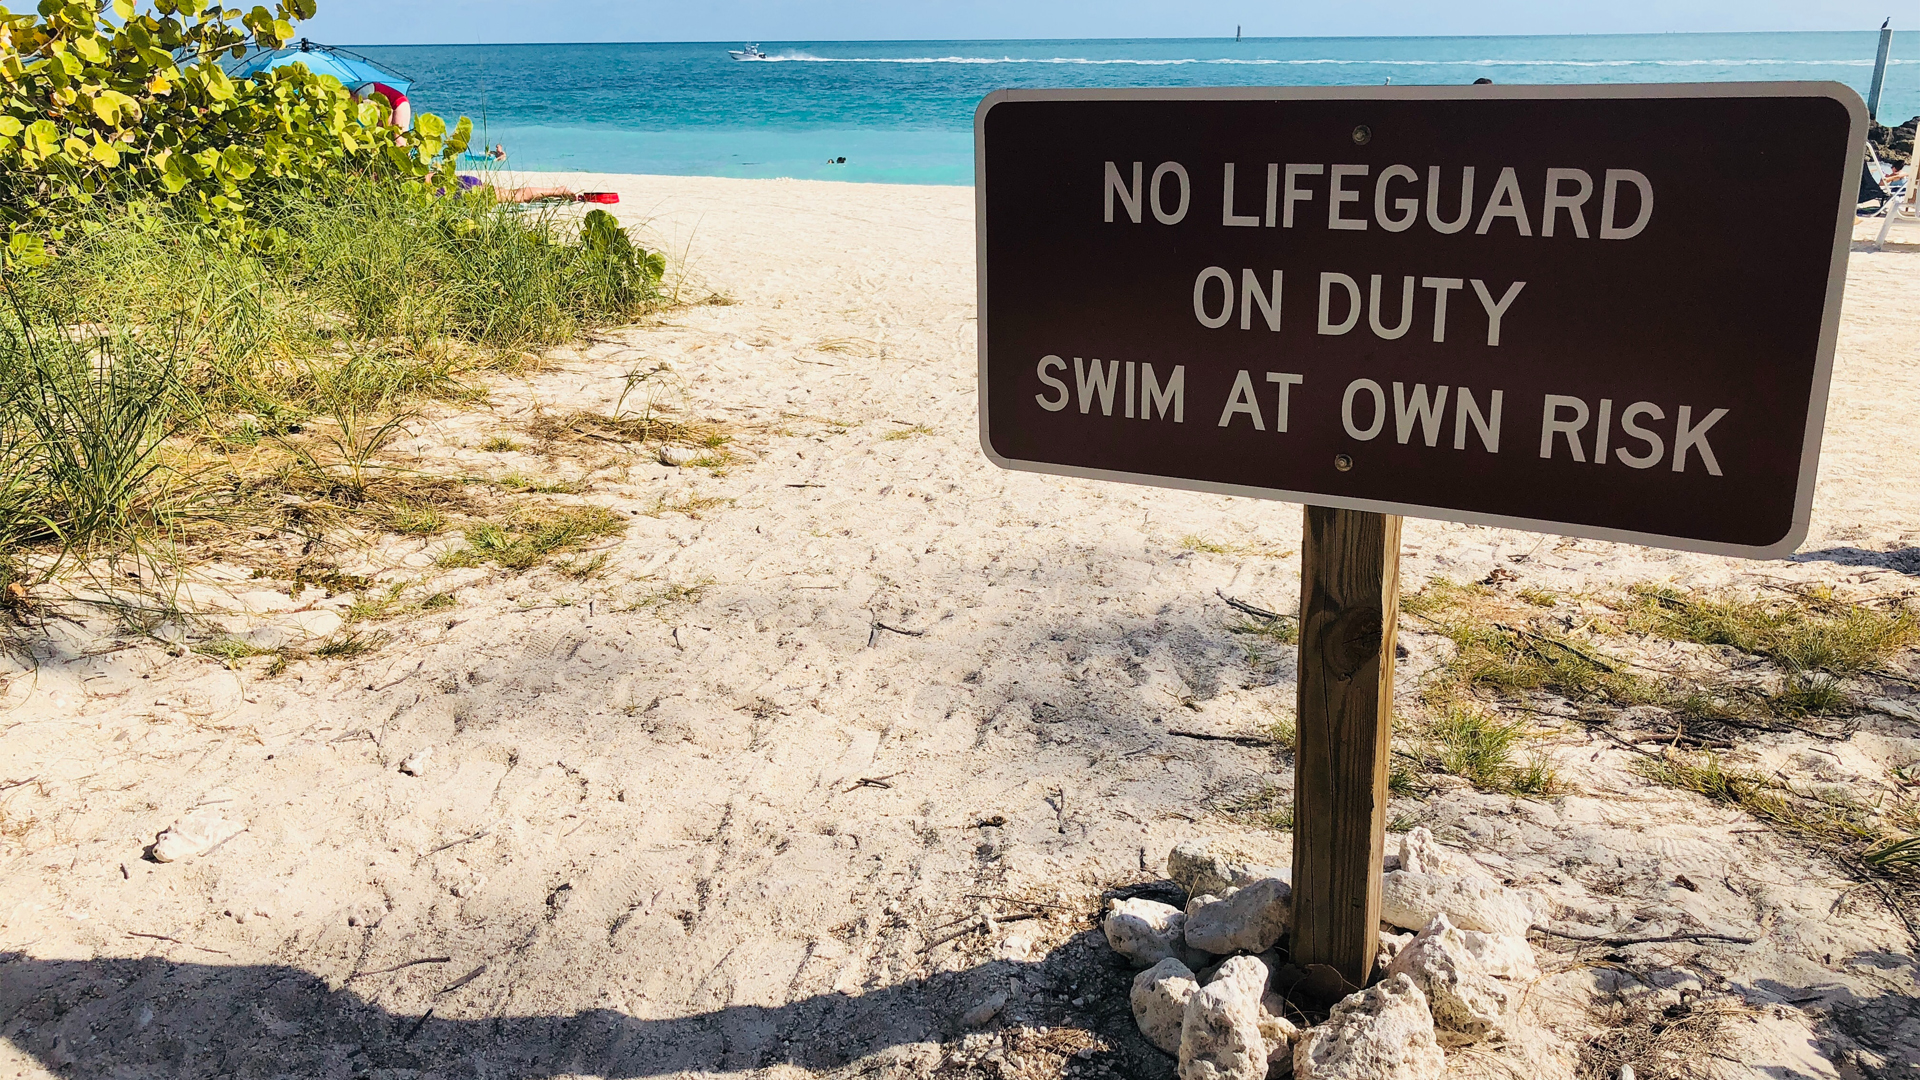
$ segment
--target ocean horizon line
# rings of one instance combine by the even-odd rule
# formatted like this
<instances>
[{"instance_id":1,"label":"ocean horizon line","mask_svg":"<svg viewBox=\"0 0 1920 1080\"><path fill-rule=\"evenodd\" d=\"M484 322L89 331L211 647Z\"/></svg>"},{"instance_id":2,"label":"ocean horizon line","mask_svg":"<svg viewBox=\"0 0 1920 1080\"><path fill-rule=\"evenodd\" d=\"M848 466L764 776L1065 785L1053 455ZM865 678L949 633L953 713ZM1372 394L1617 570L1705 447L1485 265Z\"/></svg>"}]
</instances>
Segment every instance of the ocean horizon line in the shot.
<instances>
[{"instance_id":1,"label":"ocean horizon line","mask_svg":"<svg viewBox=\"0 0 1920 1080\"><path fill-rule=\"evenodd\" d=\"M1857 30L1671 31L1621 31L1558 34L1304 35L1225 37L1075 37L1053 38L752 38L697 40L646 39L642 40L534 41L338 42L340 48L522 48L600 46L728 46L750 41L762 45L770 41L785 45L833 44L838 45L877 44L895 46L922 43L1019 43L1024 44L1077 43L1100 44L1135 43L1227 42L1240 44L1270 42L1455 41L1506 41L1626 38L1788 37L1843 36L1878 33L1877 26ZM1895 37L1920 36L1920 25L1910 30L1894 29Z\"/></svg>"},{"instance_id":2,"label":"ocean horizon line","mask_svg":"<svg viewBox=\"0 0 1920 1080\"><path fill-rule=\"evenodd\" d=\"M1098 38L761 41L751 53L736 42L611 42L356 46L412 81L407 92L416 110L473 118L476 145L498 146L519 169L795 178L961 185L973 182L973 114L981 97L1001 88L1460 85L1485 77L1504 85L1840 82L1868 96L1878 34L1863 30L1571 35L1311 36L1288 38ZM1896 124L1920 110L1920 29L1896 34L1878 118Z\"/></svg>"}]
</instances>

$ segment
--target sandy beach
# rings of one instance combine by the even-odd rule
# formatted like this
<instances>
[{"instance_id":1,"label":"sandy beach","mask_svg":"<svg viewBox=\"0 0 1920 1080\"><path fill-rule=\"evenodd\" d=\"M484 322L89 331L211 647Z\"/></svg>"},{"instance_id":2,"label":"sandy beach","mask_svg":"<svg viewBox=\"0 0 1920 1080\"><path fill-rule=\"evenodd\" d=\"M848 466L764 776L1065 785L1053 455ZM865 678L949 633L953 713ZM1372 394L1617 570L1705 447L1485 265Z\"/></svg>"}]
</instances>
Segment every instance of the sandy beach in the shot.
<instances>
[{"instance_id":1,"label":"sandy beach","mask_svg":"<svg viewBox=\"0 0 1920 1080\"><path fill-rule=\"evenodd\" d=\"M410 468L530 477L629 519L627 530L566 567L441 569L434 559L458 539L377 537L339 554L342 572L454 598L451 606L363 622L381 643L360 657L230 665L94 616L45 621L0 668L0 1017L0 1076L656 1077L1172 1076L1172 1063L1133 1030L1126 969L1100 939L1102 896L1158 881L1173 843L1200 836L1285 867L1291 836L1233 808L1292 785L1290 757L1263 737L1294 710L1292 652L1254 647L1226 596L1281 613L1297 605L1301 511L1296 505L1002 472L981 456L977 437L973 193L971 188L548 173L523 180L620 193L619 217L670 259L683 306L557 352L533 375L495 380L483 407L432 409L394 451ZM1891 899L1738 810L1645 779L1620 738L1549 717L1532 742L1559 770L1561 792L1530 799L1451 784L1394 800L1389 820L1429 826L1461 864L1545 896L1563 935L1671 939L1597 948L1536 936L1543 976L1527 990L1530 1038L1450 1056L1449 1076L1574 1077L1608 1007L1727 1002L1710 1051L1679 1075L1833 1080L1920 1076L1920 947ZM1407 521L1401 574L1409 592L1436 578L1580 598L1654 582L1707 591L1824 585L1851 599L1912 594L1920 549L1920 246L1855 247L1810 536L1791 560L1750 562L1428 521ZM1920 762L1920 684L1883 683L1837 736L1761 733L1728 753L1746 767L1885 800L1913 799L1894 771ZM212 563L175 584L182 601L228 633L331 630L349 615L352 594L272 592L240 564ZM632 409L639 399L732 436L722 460L669 466L653 446L554 436L542 419ZM208 853L162 864L145 855L163 829L197 812L243 827ZM1399 691L1410 699L1451 645L1408 617ZM1676 646L1646 662L1678 665L1699 655ZM1004 994L988 1025L962 1018Z\"/></svg>"}]
</instances>

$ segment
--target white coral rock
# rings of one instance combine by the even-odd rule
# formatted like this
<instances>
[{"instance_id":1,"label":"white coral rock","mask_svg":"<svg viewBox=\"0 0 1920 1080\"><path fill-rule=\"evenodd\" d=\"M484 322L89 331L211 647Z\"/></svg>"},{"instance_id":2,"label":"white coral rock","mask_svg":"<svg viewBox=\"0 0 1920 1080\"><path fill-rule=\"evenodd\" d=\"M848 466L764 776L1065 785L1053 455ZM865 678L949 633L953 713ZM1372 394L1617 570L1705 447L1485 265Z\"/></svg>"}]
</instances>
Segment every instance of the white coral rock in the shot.
<instances>
[{"instance_id":1,"label":"white coral rock","mask_svg":"<svg viewBox=\"0 0 1920 1080\"><path fill-rule=\"evenodd\" d=\"M1269 991L1263 994L1257 1023L1267 1050L1268 1080L1280 1080L1291 1075L1293 1070L1293 1044L1300 1030L1284 1016L1286 1009L1285 1000L1279 995Z\"/></svg>"},{"instance_id":2,"label":"white coral rock","mask_svg":"<svg viewBox=\"0 0 1920 1080\"><path fill-rule=\"evenodd\" d=\"M1242 886L1264 877L1273 877L1289 882L1291 875L1289 869L1259 866L1217 851L1209 841L1186 840L1178 843L1171 849L1167 859L1167 875L1191 896L1209 895L1222 896L1232 887Z\"/></svg>"},{"instance_id":3,"label":"white coral rock","mask_svg":"<svg viewBox=\"0 0 1920 1080\"><path fill-rule=\"evenodd\" d=\"M152 857L156 862L165 863L204 854L244 830L244 826L227 820L211 809L192 812L158 834L152 849Z\"/></svg>"},{"instance_id":4,"label":"white coral rock","mask_svg":"<svg viewBox=\"0 0 1920 1080\"><path fill-rule=\"evenodd\" d=\"M1284 881L1272 877L1256 880L1211 903L1190 906L1185 931L1186 944L1210 953L1262 952L1272 947L1290 925L1290 886Z\"/></svg>"},{"instance_id":5,"label":"white coral rock","mask_svg":"<svg viewBox=\"0 0 1920 1080\"><path fill-rule=\"evenodd\" d=\"M1445 1068L1445 1055L1437 1042L1424 995L1406 975L1399 975L1345 998L1334 1006L1327 1022L1304 1030L1294 1044L1294 1080L1438 1080Z\"/></svg>"},{"instance_id":6,"label":"white coral rock","mask_svg":"<svg viewBox=\"0 0 1920 1080\"><path fill-rule=\"evenodd\" d=\"M1519 989L1493 973L1492 965L1504 971L1523 971L1509 943L1515 940L1458 929L1440 914L1389 964L1388 978L1405 974L1426 996L1435 1027L1440 1030L1450 1044L1477 1041L1501 1032L1519 996ZM1525 961L1525 969L1532 969L1530 954Z\"/></svg>"},{"instance_id":7,"label":"white coral rock","mask_svg":"<svg viewBox=\"0 0 1920 1080\"><path fill-rule=\"evenodd\" d=\"M1180 1080L1264 1080L1268 1075L1268 1044L1260 1026L1261 1002L1268 976L1266 965L1254 957L1240 956L1223 963L1213 979L1189 998L1182 1026L1178 1071Z\"/></svg>"},{"instance_id":8,"label":"white coral rock","mask_svg":"<svg viewBox=\"0 0 1920 1080\"><path fill-rule=\"evenodd\" d=\"M1189 1000L1200 988L1192 971L1178 959L1169 957L1135 976L1130 995L1132 1013L1139 1029L1150 1042L1170 1054L1179 1054L1186 1007Z\"/></svg>"},{"instance_id":9,"label":"white coral rock","mask_svg":"<svg viewBox=\"0 0 1920 1080\"><path fill-rule=\"evenodd\" d=\"M1209 959L1189 948L1184 939L1187 917L1179 908L1145 899L1113 900L1101 926L1110 946L1126 957L1137 967L1148 968L1170 957L1179 959L1190 968L1204 967Z\"/></svg>"},{"instance_id":10,"label":"white coral rock","mask_svg":"<svg viewBox=\"0 0 1920 1080\"><path fill-rule=\"evenodd\" d=\"M1533 896L1525 891L1508 888L1480 877L1422 874L1403 870L1386 874L1383 879L1381 916L1384 921L1411 931L1425 928L1437 915L1445 914L1453 924L1463 929L1523 937L1529 927L1539 920Z\"/></svg>"},{"instance_id":11,"label":"white coral rock","mask_svg":"<svg viewBox=\"0 0 1920 1080\"><path fill-rule=\"evenodd\" d=\"M1450 859L1440 853L1439 846L1426 826L1416 826L1402 837L1399 849L1400 863L1399 869L1414 873L1442 873L1449 868Z\"/></svg>"},{"instance_id":12,"label":"white coral rock","mask_svg":"<svg viewBox=\"0 0 1920 1080\"><path fill-rule=\"evenodd\" d=\"M1384 928L1377 932L1378 947L1376 955L1381 958L1383 963L1389 963L1415 939L1415 933L1409 932L1395 934Z\"/></svg>"},{"instance_id":13,"label":"white coral rock","mask_svg":"<svg viewBox=\"0 0 1920 1080\"><path fill-rule=\"evenodd\" d=\"M1211 894L1201 894L1190 897L1184 909L1189 918L1199 909L1209 904L1221 902L1222 897Z\"/></svg>"}]
</instances>

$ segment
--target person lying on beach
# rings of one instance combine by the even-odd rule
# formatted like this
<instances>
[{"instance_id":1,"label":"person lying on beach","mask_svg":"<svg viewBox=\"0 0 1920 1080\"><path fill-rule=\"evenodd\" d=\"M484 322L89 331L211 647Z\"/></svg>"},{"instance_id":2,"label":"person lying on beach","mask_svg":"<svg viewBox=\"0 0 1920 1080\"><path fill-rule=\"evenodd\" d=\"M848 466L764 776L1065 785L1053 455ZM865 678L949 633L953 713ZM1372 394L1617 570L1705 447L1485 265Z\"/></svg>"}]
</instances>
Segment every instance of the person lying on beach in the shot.
<instances>
[{"instance_id":1,"label":"person lying on beach","mask_svg":"<svg viewBox=\"0 0 1920 1080\"><path fill-rule=\"evenodd\" d=\"M597 192L576 193L564 186L524 186L509 188L498 188L476 176L462 174L458 178L463 190L483 190L499 202L512 203L530 203L550 200L567 201L616 202L618 198L609 193Z\"/></svg>"}]
</instances>

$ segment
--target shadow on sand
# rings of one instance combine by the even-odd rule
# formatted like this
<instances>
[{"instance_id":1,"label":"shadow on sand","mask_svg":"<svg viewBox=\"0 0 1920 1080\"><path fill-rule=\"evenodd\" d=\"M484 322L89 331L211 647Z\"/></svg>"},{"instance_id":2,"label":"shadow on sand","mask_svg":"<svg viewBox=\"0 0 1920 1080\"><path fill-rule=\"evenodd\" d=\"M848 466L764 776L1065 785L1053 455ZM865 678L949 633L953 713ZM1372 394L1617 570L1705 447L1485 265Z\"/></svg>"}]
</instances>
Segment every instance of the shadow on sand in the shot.
<instances>
[{"instance_id":1,"label":"shadow on sand","mask_svg":"<svg viewBox=\"0 0 1920 1080\"><path fill-rule=\"evenodd\" d=\"M1849 546L1839 546L1824 549L1805 551L1793 555L1789 561L1796 562L1824 561L1844 566L1881 568L1911 575L1920 575L1920 547L1902 547L1887 551L1875 551Z\"/></svg>"},{"instance_id":2,"label":"shadow on sand","mask_svg":"<svg viewBox=\"0 0 1920 1080\"><path fill-rule=\"evenodd\" d=\"M352 1077L523 1080L564 1076L636 1078L750 1072L785 1064L844 1077L924 1077L939 1071L944 1059L931 1043L951 1041L966 1031L959 1017L983 999L1017 982L1026 990L1000 1019L1021 1018L1029 1032L1043 1025L1092 1031L1107 1047L1082 1060L1061 1049L1054 1059L1062 1074L1172 1080L1173 1060L1147 1045L1135 1030L1125 995L1133 974L1093 932L1082 933L1037 962L995 961L857 994L826 993L776 1007L734 1006L677 1018L644 1020L610 1008L566 1014L455 1019L393 1012L353 989L333 989L313 974L292 966L184 964L158 957L52 961L0 951L0 1035L62 1076L78 1078L218 1077ZM1871 1079L1920 1076L1920 1001L1897 994L1863 997L1838 988L1805 988L1763 979L1757 989L1812 1008L1816 1039L1866 1051L1843 1051L1838 1059ZM1813 1080L1799 1068L1753 1061L1756 1076ZM1878 954L1878 964L1896 972L1915 963L1910 956ZM1078 987L1085 1007L1067 1008L1067 988Z\"/></svg>"},{"instance_id":3,"label":"shadow on sand","mask_svg":"<svg viewBox=\"0 0 1920 1080\"><path fill-rule=\"evenodd\" d=\"M1111 1048L1072 1065L1127 1077L1171 1078L1171 1061L1144 1043L1133 1029L1124 989L1132 976L1093 933L1082 933L1038 962L996 961L860 993L825 993L776 1007L734 1006L672 1019L643 1019L609 1008L566 1014L460 1019L396 1013L380 1005L374 979L339 990L298 967L270 964L219 966L159 958L50 960L0 951L0 1036L66 1077L460 1077L513 1080L579 1075L631 1078L752 1071L786 1063L828 1073L859 1061L855 1076L925 1076L940 1066L940 1054L924 1044L962 1035L961 1014L1018 979L1029 991L1021 1008L1031 1024L1073 1025L1100 1034ZM1102 984L1085 1008L1069 1010L1053 990L1066 990L1069 979ZM458 992L437 999L450 1011Z\"/></svg>"}]
</instances>

